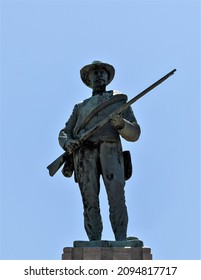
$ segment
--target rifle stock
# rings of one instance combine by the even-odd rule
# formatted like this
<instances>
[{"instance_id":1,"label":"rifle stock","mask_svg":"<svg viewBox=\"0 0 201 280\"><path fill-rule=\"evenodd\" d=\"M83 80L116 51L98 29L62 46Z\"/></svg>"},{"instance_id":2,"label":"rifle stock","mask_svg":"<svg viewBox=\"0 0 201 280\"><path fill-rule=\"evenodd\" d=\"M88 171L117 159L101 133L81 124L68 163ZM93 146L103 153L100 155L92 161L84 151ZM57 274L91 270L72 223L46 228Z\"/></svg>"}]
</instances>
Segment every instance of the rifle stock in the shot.
<instances>
[{"instance_id":1,"label":"rifle stock","mask_svg":"<svg viewBox=\"0 0 201 280\"><path fill-rule=\"evenodd\" d=\"M48 171L49 169L49 174L50 176L54 176L54 175L58 170L64 163L67 157L68 157L68 153L66 152L65 152L61 155L49 165L47 167Z\"/></svg>"},{"instance_id":2,"label":"rifle stock","mask_svg":"<svg viewBox=\"0 0 201 280\"><path fill-rule=\"evenodd\" d=\"M171 71L163 77L147 88L141 92L129 101L124 104L114 111L113 114L121 114L130 106L146 94L164 81L172 75L173 75L176 70L177 69L175 69ZM54 161L49 165L47 167L50 176L54 176L54 175L58 170L65 162L66 160L72 153L69 153L65 152L61 155ZM91 129L84 133L80 139L78 139L80 142L81 143L89 138L93 133L99 129L109 121L110 115L105 118L99 123Z\"/></svg>"}]
</instances>

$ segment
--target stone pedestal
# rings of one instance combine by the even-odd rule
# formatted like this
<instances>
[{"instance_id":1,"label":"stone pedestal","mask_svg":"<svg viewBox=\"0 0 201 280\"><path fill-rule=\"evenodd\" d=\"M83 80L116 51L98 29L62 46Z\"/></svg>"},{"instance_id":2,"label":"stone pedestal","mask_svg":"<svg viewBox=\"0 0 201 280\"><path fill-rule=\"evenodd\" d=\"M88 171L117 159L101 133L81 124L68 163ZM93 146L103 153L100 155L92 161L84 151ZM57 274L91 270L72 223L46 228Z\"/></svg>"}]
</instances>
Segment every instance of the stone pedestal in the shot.
<instances>
[{"instance_id":1,"label":"stone pedestal","mask_svg":"<svg viewBox=\"0 0 201 280\"><path fill-rule=\"evenodd\" d=\"M66 247L63 249L62 260L152 260L152 256L150 248L143 247L143 242L136 238L136 240L126 241L74 241L74 247Z\"/></svg>"}]
</instances>

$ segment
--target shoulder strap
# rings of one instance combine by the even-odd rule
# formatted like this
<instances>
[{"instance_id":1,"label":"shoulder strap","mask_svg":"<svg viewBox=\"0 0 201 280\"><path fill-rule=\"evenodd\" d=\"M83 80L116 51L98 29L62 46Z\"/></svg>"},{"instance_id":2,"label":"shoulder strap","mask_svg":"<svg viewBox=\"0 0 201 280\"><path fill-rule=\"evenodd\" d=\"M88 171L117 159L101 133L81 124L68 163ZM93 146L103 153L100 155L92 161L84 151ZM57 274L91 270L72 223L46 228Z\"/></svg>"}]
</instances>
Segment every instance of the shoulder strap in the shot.
<instances>
[{"instance_id":1,"label":"shoulder strap","mask_svg":"<svg viewBox=\"0 0 201 280\"><path fill-rule=\"evenodd\" d=\"M122 94L115 94L110 98L106 100L102 103L98 105L95 109L91 111L89 115L84 119L80 126L78 126L75 132L74 132L76 136L78 134L80 130L84 128L89 121L102 110L109 106L110 105L115 103L116 102L124 99L125 100L127 99L126 95Z\"/></svg>"}]
</instances>

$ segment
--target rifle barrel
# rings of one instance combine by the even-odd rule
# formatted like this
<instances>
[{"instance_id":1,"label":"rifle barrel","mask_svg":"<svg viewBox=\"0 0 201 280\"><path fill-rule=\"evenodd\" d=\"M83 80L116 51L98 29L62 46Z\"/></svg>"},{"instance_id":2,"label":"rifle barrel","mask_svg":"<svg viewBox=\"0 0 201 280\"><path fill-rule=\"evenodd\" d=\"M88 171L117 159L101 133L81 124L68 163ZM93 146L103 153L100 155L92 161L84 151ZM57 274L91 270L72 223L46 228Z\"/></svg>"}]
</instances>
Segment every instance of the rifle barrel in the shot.
<instances>
[{"instance_id":1,"label":"rifle barrel","mask_svg":"<svg viewBox=\"0 0 201 280\"><path fill-rule=\"evenodd\" d=\"M156 87L172 75L173 75L176 70L175 68L174 70L170 71L170 72L160 79L144 90L137 95L129 101L128 102L124 104L126 108L125 109L131 105L146 94L150 91Z\"/></svg>"}]
</instances>

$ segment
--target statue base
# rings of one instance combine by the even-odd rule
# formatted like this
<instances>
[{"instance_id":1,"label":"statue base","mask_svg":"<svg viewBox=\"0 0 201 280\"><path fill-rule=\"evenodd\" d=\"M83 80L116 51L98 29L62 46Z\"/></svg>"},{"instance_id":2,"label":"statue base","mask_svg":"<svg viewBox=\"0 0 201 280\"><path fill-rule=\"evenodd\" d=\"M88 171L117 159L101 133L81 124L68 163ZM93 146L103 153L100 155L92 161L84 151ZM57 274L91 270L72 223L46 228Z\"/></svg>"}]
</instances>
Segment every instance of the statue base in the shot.
<instances>
[{"instance_id":1,"label":"statue base","mask_svg":"<svg viewBox=\"0 0 201 280\"><path fill-rule=\"evenodd\" d=\"M143 242L135 238L134 239L122 241L109 241L105 240L95 241L74 241L74 247L66 247L63 249L62 260L152 260L152 256L150 248L143 247Z\"/></svg>"}]
</instances>

